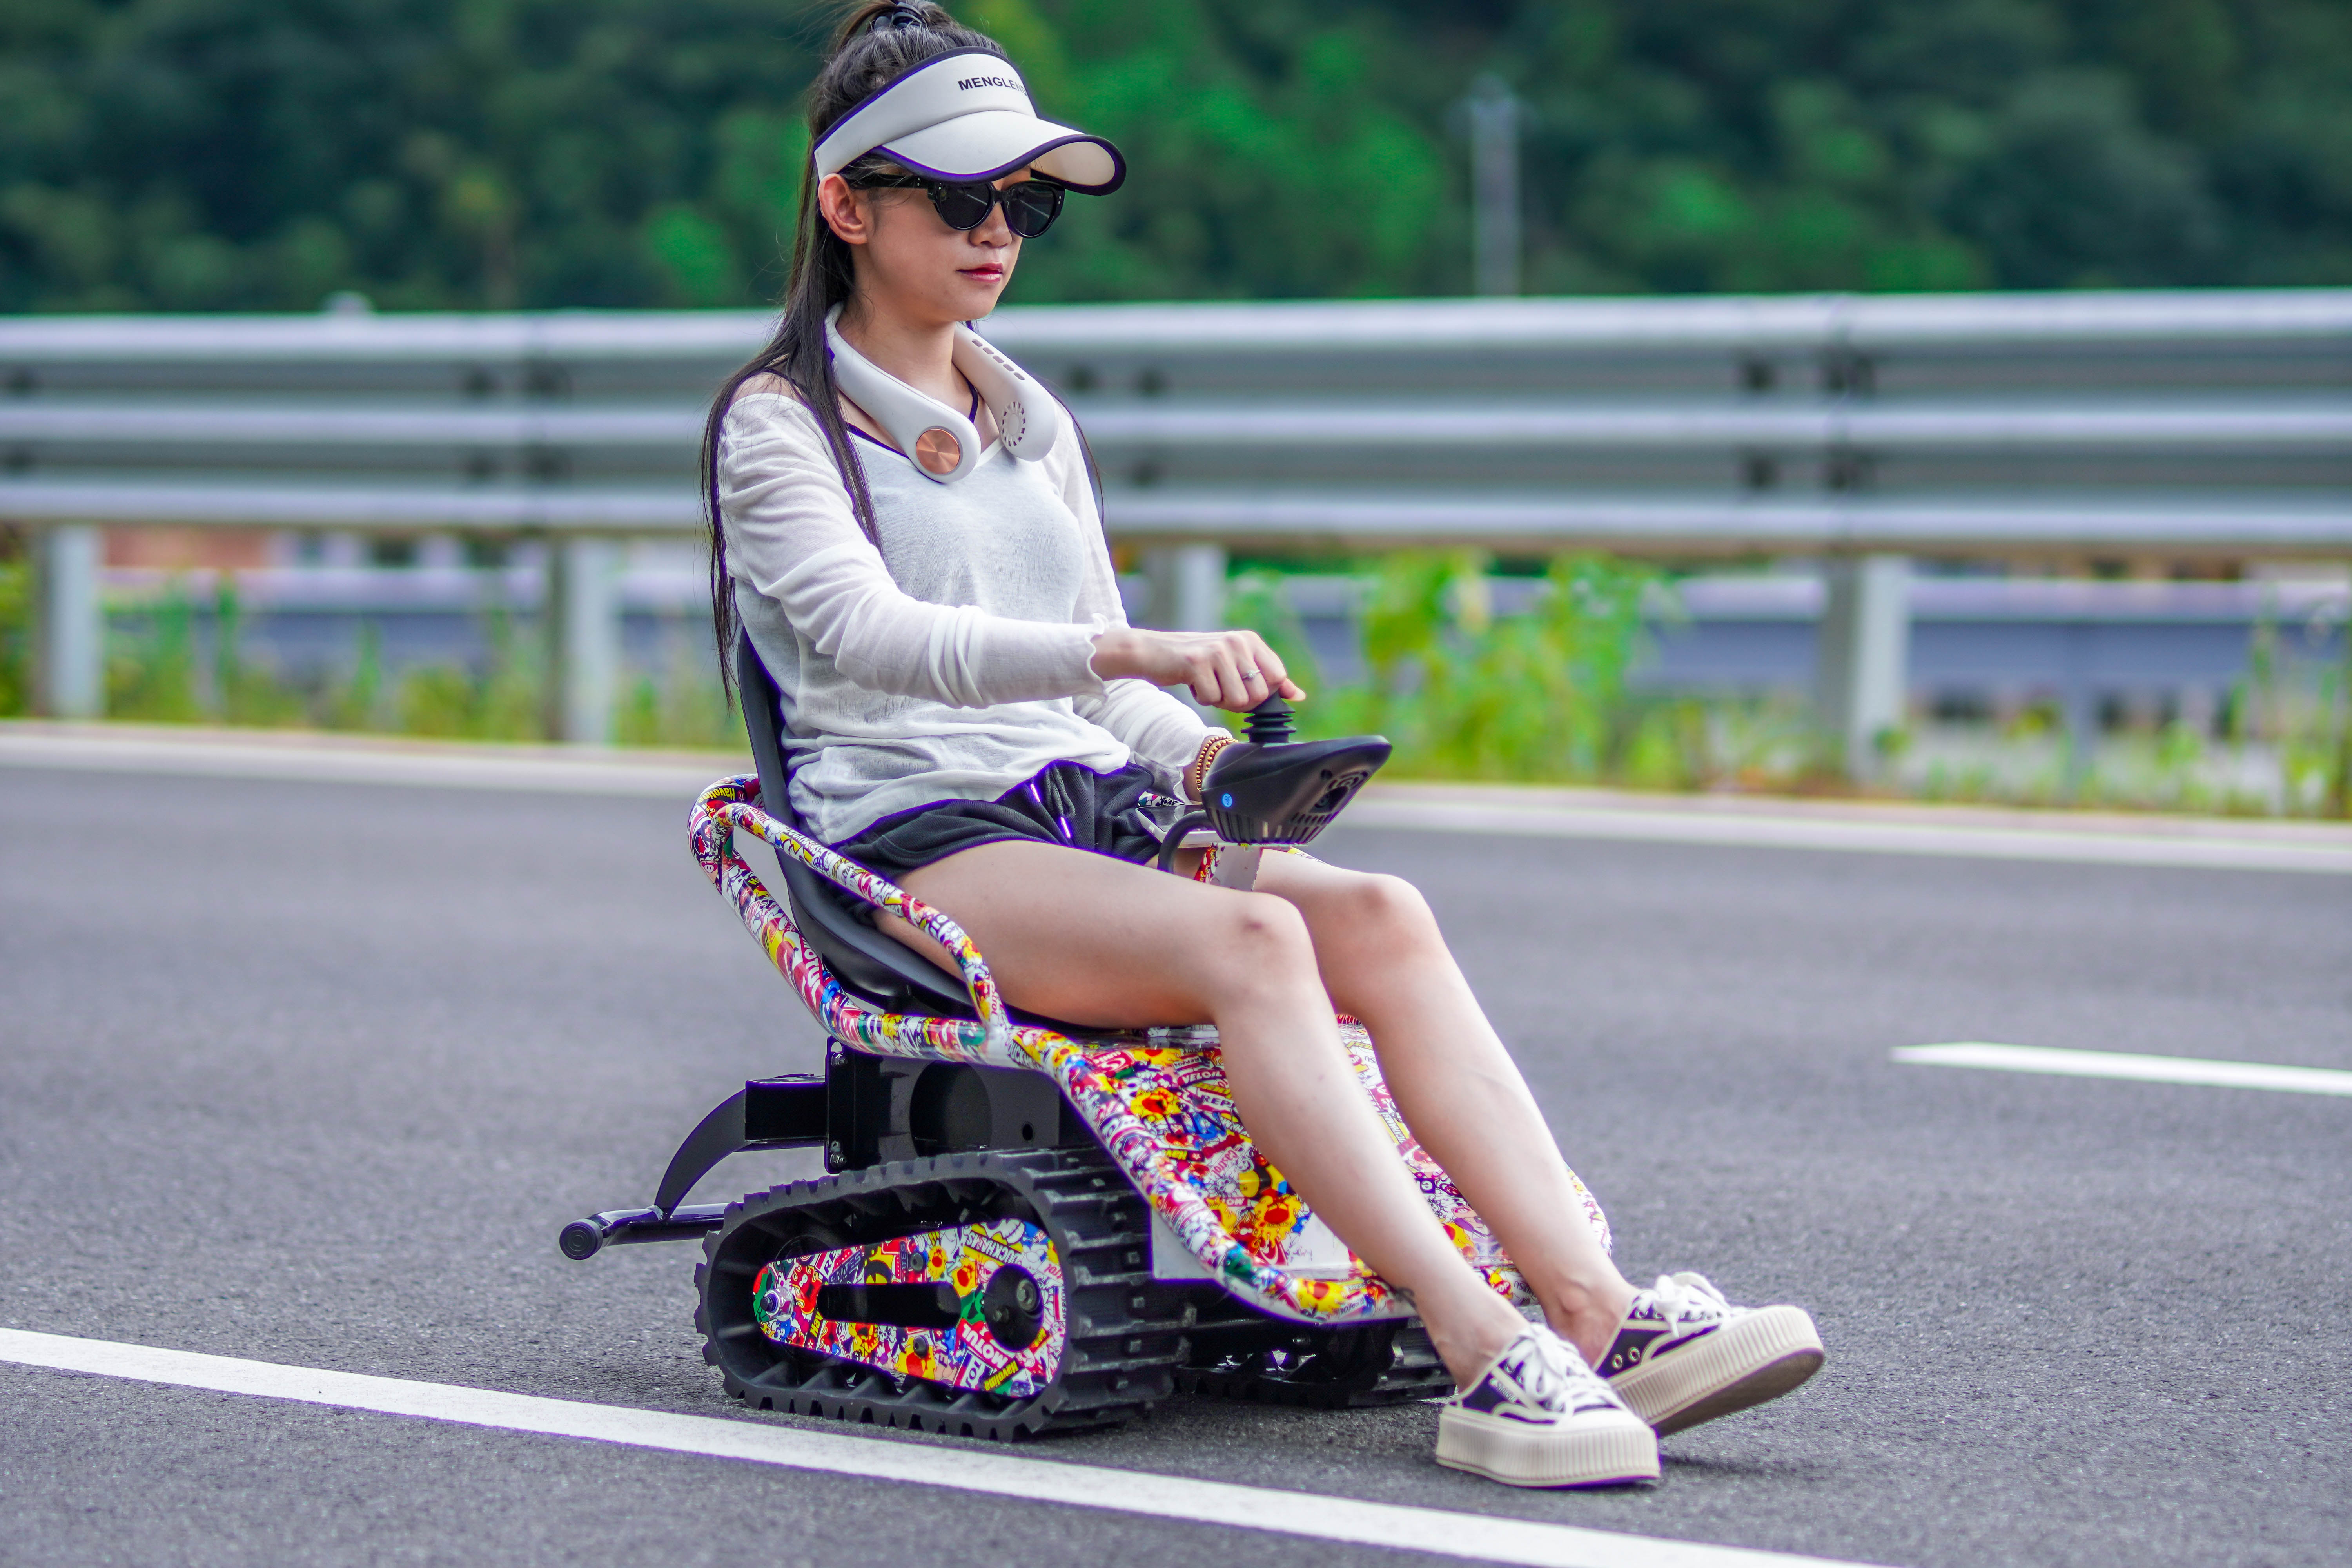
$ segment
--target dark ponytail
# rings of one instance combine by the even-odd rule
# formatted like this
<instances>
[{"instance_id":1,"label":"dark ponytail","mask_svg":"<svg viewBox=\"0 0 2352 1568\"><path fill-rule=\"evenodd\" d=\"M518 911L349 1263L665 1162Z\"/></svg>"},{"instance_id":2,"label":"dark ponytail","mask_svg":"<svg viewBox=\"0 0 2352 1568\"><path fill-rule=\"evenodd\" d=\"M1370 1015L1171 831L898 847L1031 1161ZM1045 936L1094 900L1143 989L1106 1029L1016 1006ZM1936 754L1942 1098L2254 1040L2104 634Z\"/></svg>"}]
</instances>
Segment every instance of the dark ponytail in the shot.
<instances>
[{"instance_id":1,"label":"dark ponytail","mask_svg":"<svg viewBox=\"0 0 2352 1568\"><path fill-rule=\"evenodd\" d=\"M704 510L709 531L711 605L722 682L732 691L734 647L740 626L727 563L718 479L719 448L725 416L744 382L773 374L793 386L811 412L843 477L855 516L869 539L878 540L872 500L840 406L824 331L827 313L855 292L851 248L824 224L815 199L817 183L803 166L791 266L777 331L763 349L725 382L706 419L701 452ZM1002 50L991 38L956 23L929 0L871 0L852 9L836 30L808 99L809 145L813 149L840 119L864 99L917 64L959 49ZM869 152L840 172L849 179L898 168L886 155Z\"/></svg>"}]
</instances>

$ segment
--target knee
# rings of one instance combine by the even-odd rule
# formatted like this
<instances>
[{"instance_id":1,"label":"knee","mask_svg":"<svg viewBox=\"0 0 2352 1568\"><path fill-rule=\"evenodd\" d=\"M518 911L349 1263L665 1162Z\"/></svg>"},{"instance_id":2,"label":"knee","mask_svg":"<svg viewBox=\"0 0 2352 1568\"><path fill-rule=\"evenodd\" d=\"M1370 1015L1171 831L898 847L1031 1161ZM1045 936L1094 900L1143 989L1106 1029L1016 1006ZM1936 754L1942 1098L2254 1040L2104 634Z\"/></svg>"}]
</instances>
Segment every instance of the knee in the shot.
<instances>
[{"instance_id":1,"label":"knee","mask_svg":"<svg viewBox=\"0 0 2352 1568\"><path fill-rule=\"evenodd\" d=\"M1367 873L1351 878L1340 896L1339 917L1348 931L1360 936L1374 937L1385 943L1416 945L1437 937L1436 921L1423 895L1412 883L1393 875Z\"/></svg>"},{"instance_id":2,"label":"knee","mask_svg":"<svg viewBox=\"0 0 2352 1568\"><path fill-rule=\"evenodd\" d=\"M1227 919L1226 937L1242 952L1311 956L1312 947L1306 921L1295 906L1271 894L1250 892L1233 900L1234 910Z\"/></svg>"},{"instance_id":3,"label":"knee","mask_svg":"<svg viewBox=\"0 0 2352 1568\"><path fill-rule=\"evenodd\" d=\"M1226 907L1212 937L1214 962L1230 984L1284 982L1314 976L1316 963L1314 946L1305 920L1291 904L1271 894L1244 893L1224 901Z\"/></svg>"}]
</instances>

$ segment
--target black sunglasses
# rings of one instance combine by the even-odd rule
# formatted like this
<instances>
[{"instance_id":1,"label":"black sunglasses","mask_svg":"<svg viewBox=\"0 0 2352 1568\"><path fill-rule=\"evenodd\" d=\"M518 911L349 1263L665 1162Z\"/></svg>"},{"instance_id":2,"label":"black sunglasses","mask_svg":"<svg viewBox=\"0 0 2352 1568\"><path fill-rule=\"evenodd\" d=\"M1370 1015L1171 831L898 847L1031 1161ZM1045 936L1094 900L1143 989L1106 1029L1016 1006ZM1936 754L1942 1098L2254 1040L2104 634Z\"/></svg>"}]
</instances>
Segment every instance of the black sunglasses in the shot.
<instances>
[{"instance_id":1,"label":"black sunglasses","mask_svg":"<svg viewBox=\"0 0 2352 1568\"><path fill-rule=\"evenodd\" d=\"M1010 230L1022 238L1038 237L1053 225L1061 211L1066 188L1055 183L1034 178L1000 190L987 181L948 182L910 175L875 175L850 181L855 189L920 189L926 192L938 216L952 228L969 233L985 222L993 207L1002 203Z\"/></svg>"}]
</instances>

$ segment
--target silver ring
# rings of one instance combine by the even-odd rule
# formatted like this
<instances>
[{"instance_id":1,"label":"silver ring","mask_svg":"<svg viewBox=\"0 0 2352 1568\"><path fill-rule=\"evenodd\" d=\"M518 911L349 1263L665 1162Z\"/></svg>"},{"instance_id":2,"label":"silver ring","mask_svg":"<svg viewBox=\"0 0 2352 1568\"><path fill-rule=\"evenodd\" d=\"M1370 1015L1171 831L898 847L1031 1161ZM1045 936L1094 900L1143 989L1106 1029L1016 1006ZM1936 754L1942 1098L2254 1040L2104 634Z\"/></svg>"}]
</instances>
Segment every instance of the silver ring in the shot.
<instances>
[{"instance_id":1,"label":"silver ring","mask_svg":"<svg viewBox=\"0 0 2352 1568\"><path fill-rule=\"evenodd\" d=\"M1239 669L1240 677L1245 681L1261 679L1261 672L1255 667Z\"/></svg>"}]
</instances>

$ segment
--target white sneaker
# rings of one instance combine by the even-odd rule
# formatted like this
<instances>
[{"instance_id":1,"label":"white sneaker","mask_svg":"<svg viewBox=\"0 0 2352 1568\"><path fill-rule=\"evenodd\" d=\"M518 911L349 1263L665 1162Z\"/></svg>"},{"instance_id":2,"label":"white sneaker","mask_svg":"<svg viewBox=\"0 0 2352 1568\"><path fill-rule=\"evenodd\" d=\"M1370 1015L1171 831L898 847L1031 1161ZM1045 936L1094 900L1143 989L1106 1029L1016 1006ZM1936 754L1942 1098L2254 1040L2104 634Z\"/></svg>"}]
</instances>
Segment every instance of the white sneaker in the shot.
<instances>
[{"instance_id":1,"label":"white sneaker","mask_svg":"<svg viewBox=\"0 0 2352 1568\"><path fill-rule=\"evenodd\" d=\"M1687 1272L1660 1277L1654 1287L1638 1292L1598 1370L1629 1407L1664 1436L1780 1396L1806 1382L1824 1362L1824 1349L1811 1318L1801 1309L1786 1305L1752 1309L1734 1306L1702 1275Z\"/></svg>"},{"instance_id":2,"label":"white sneaker","mask_svg":"<svg viewBox=\"0 0 2352 1568\"><path fill-rule=\"evenodd\" d=\"M1531 1325L1501 1352L1478 1379L1440 1403L1437 1463L1516 1486L1558 1488L1616 1485L1657 1479L1660 1470L1655 1435L1585 1363L1577 1351L1541 1325Z\"/></svg>"}]
</instances>

